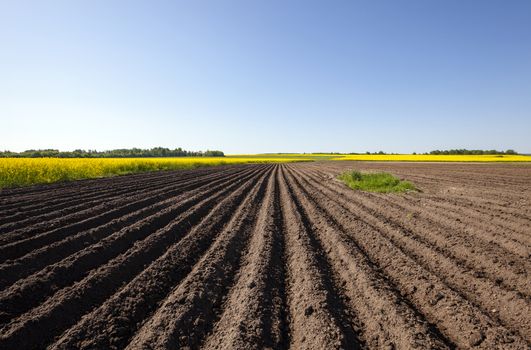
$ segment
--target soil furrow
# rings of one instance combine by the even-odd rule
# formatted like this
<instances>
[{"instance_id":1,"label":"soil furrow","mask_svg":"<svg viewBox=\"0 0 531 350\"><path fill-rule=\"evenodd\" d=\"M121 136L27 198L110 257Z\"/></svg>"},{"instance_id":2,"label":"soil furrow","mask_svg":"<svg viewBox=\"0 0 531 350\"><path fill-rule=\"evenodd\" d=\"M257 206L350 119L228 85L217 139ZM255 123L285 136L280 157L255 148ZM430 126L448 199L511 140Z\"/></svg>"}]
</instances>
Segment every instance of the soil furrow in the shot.
<instances>
[{"instance_id":1,"label":"soil furrow","mask_svg":"<svg viewBox=\"0 0 531 350\"><path fill-rule=\"evenodd\" d=\"M256 199L263 189L263 182L269 170L255 180L250 191L245 186L223 200L196 226L191 230L189 234L176 244L168 249L166 253L154 262L125 287L92 312L84 317L77 325L65 332L59 341L51 347L56 348L104 348L113 347L124 348L133 334L180 280L187 275L206 250L220 240L223 232L228 230L228 224L233 216L245 216L249 204ZM108 333L106 337L97 336ZM154 280L153 276L162 276Z\"/></svg>"},{"instance_id":2,"label":"soil furrow","mask_svg":"<svg viewBox=\"0 0 531 350\"><path fill-rule=\"evenodd\" d=\"M251 205L256 201L262 202L265 192L269 193L273 177L269 173L267 182L264 178L251 194L247 197L240 210L236 211L217 239L194 267L190 273L171 293L164 301L156 312L143 326L128 345L130 349L153 347L159 349L188 348L197 348L218 318L218 311L233 281L240 264L241 257L246 249L258 215L262 211L259 205Z\"/></svg>"},{"instance_id":3,"label":"soil furrow","mask_svg":"<svg viewBox=\"0 0 531 350\"><path fill-rule=\"evenodd\" d=\"M520 254L524 254L523 249L519 249L523 243L526 247L527 252L531 244L531 238L525 233L530 231L531 219L526 219L514 218L510 221L498 219L500 215L496 213L490 205L486 213L478 210L474 204L453 201L447 197L442 201L439 197L427 195L423 195L419 200L420 204L426 211L430 211L436 214L436 219L440 222L450 222L455 225L467 227L475 227L478 229L469 231L477 234L478 238L493 241L511 251L515 250ZM399 201L403 204L408 204L403 201ZM488 214L488 221L485 219ZM475 233L480 231L481 234Z\"/></svg>"},{"instance_id":4,"label":"soil furrow","mask_svg":"<svg viewBox=\"0 0 531 350\"><path fill-rule=\"evenodd\" d=\"M133 248L92 272L85 278L72 286L59 291L51 298L36 308L16 319L1 330L0 345L9 348L16 346L27 346L37 341L38 344L46 345L62 332L77 322L81 316L85 314L98 305L140 273L144 268L164 253L170 246L178 241L185 235L187 231L209 212L216 203L215 199L219 197L223 192L217 194L199 203L165 228L152 234L145 239L136 243ZM255 180L258 175L242 183L242 179L233 183L237 187L246 186L247 189ZM229 190L236 189L232 186L228 186Z\"/></svg>"},{"instance_id":5,"label":"soil furrow","mask_svg":"<svg viewBox=\"0 0 531 350\"><path fill-rule=\"evenodd\" d=\"M271 180L269 191L265 197L263 207L258 218L247 253L243 260L242 266L236 278L236 283L229 294L224 306L222 314L212 333L202 346L206 349L286 349L289 343L289 327L286 313L285 286L284 256L285 244L282 232L282 220L280 208L280 200L278 180L279 172Z\"/></svg>"},{"instance_id":6,"label":"soil furrow","mask_svg":"<svg viewBox=\"0 0 531 350\"><path fill-rule=\"evenodd\" d=\"M287 273L288 278L287 299L289 309L290 329L290 347L300 349L324 349L357 348L361 345L355 333L351 322L347 322L346 308L342 306L342 301L337 294L330 277L325 275L329 268L319 257L323 252L315 251L316 243L298 208L293 201L293 196L283 175L279 181L283 224L286 239Z\"/></svg>"},{"instance_id":7,"label":"soil furrow","mask_svg":"<svg viewBox=\"0 0 531 350\"><path fill-rule=\"evenodd\" d=\"M198 181L192 180L184 185L180 186L170 186L162 189L158 189L151 193L146 193L131 197L127 196L114 203L102 203L96 208L88 209L80 213L74 215L79 216L73 219L69 217L69 223L66 225L51 224L58 228L6 244L0 247L0 262L10 259L16 258L26 254L30 251L44 245L52 243L65 237L81 231L90 229L104 224L114 219L146 206L151 205L172 196L177 195L194 188L199 184L212 185L224 181L224 177L222 176L213 181L203 179ZM50 223L44 223L37 232L45 231L50 228ZM29 230L29 232L25 232L24 236L35 234L34 230ZM19 237L18 233L15 238Z\"/></svg>"},{"instance_id":8,"label":"soil furrow","mask_svg":"<svg viewBox=\"0 0 531 350\"><path fill-rule=\"evenodd\" d=\"M319 220L309 220L309 224L313 226L320 242L333 269L341 281L343 293L347 296L350 306L361 322L361 337L369 347L428 348L432 347L445 348L445 339L441 339L436 332L432 332L428 324L416 310L397 292L396 288L369 258L365 251L341 234L329 213L325 211L310 200L311 196L293 176L291 171L288 171L288 180L293 187L295 201L307 218L319 218Z\"/></svg>"},{"instance_id":9,"label":"soil furrow","mask_svg":"<svg viewBox=\"0 0 531 350\"><path fill-rule=\"evenodd\" d=\"M198 175L178 176L154 182L143 182L129 186L123 186L119 188L100 190L96 188L91 192L84 196L75 196L73 201L71 195L66 200L60 200L58 204L52 205L51 202L39 204L39 208L32 210L28 208L16 208L17 213L0 219L0 233L14 230L20 227L28 226L34 223L49 221L58 217L63 217L72 213L78 212L91 207L96 203L113 201L114 199L119 198L124 194L128 194L129 197L141 192L146 192L163 187L168 184L177 185L192 180L198 180L210 177L218 177L224 173L219 173L207 174L203 176Z\"/></svg>"},{"instance_id":10,"label":"soil furrow","mask_svg":"<svg viewBox=\"0 0 531 350\"><path fill-rule=\"evenodd\" d=\"M0 349L343 349L453 349L531 349L531 172L527 164L466 164L328 161L308 163L234 165L190 170L156 172L0 190ZM421 191L402 194L369 193L350 189L337 178L340 173L353 169L368 172L387 172L414 183Z\"/></svg>"},{"instance_id":11,"label":"soil furrow","mask_svg":"<svg viewBox=\"0 0 531 350\"><path fill-rule=\"evenodd\" d=\"M117 188L125 186L143 185L177 177L198 176L231 168L241 168L250 166L248 165L232 165L230 166L222 166L213 168L209 167L190 170L178 170L155 172L150 172L103 178L78 180L77 181L38 185L27 187L0 190L0 209L5 210L16 208L25 208L29 206L41 205L50 200L68 200L74 197L81 195L91 194L95 192L104 191L110 188Z\"/></svg>"},{"instance_id":12,"label":"soil furrow","mask_svg":"<svg viewBox=\"0 0 531 350\"><path fill-rule=\"evenodd\" d=\"M531 221L531 217L525 215L520 208L509 207L509 203L503 206L488 203L484 203L480 200L473 201L472 198L453 198L451 197L441 198L434 195L426 195L426 199L434 203L434 205L444 208L444 207L448 207L455 212L460 213L459 209L462 208L465 212L470 213L475 216L478 220L483 220L484 215L489 215L490 217L495 219L497 223L503 227L505 224L511 230L520 235L527 237L526 230L529 226Z\"/></svg>"},{"instance_id":13,"label":"soil furrow","mask_svg":"<svg viewBox=\"0 0 531 350\"><path fill-rule=\"evenodd\" d=\"M475 227L477 230L470 230L471 233L476 234L478 238L486 240L488 242L494 242L512 252L514 251L520 255L525 254L523 250L528 250L531 243L530 237L524 233L529 230L530 224L530 220L514 219L510 222L501 220L497 220L497 215L490 207L488 214L488 225L484 213L477 213L474 204L454 204L449 198L445 198L444 205L433 199L438 197L427 195L422 195L418 200L418 205L421 205L423 210L435 213L435 220L444 223L451 223L455 225L467 228ZM522 243L528 248L521 248ZM400 201L401 204L409 204L403 201ZM396 197L390 197L389 201Z\"/></svg>"},{"instance_id":14,"label":"soil furrow","mask_svg":"<svg viewBox=\"0 0 531 350\"><path fill-rule=\"evenodd\" d=\"M414 198L404 201L398 201L402 198L350 191L344 192L345 186L336 181L328 181L322 185L328 188L339 197L347 196L354 203L358 203L362 212L369 212L383 222L399 230L415 236L416 239L466 269L484 278L488 278L495 284L510 291L516 291L528 297L531 295L531 287L527 280L527 272L531 267L531 263L527 260L518 255L503 249L498 244L490 244L480 239L474 239L475 235L465 234L471 231L456 226L453 221L447 222L441 221L421 206L413 206L408 203L414 202ZM378 210L383 207L387 209L384 211ZM504 277L500 280L500 276Z\"/></svg>"},{"instance_id":15,"label":"soil furrow","mask_svg":"<svg viewBox=\"0 0 531 350\"><path fill-rule=\"evenodd\" d=\"M506 329L496 320L497 316L486 310L507 313L509 318L514 318L510 312L515 312L516 318L520 317L520 323L515 326L519 329L525 326L526 313L515 309L513 300L508 298L501 302L500 298L503 294L493 293L489 290L479 290L476 283L470 283L471 276L464 271L456 272L452 261L437 259L434 251L427 248L419 252L412 250L420 245L405 233L387 227L377 218L372 218L350 202L334 194L329 196L319 195L318 192L324 191L322 183L314 182L312 186L315 199L321 197L321 201L326 204L326 208L334 208L337 202L336 216L347 232L352 232L352 236L374 261L380 261L379 265L400 287L403 294L415 299L415 303L433 323L441 325L445 335L461 346L469 346L477 340L483 347L496 346L509 346L509 342L515 349L522 345L522 339ZM463 295L471 287L479 294L466 293L468 297L473 296L472 300L477 300L478 295L484 298L482 302L489 302L489 298L495 303L501 304L504 310L480 308ZM453 282L457 280L462 281L458 286L453 283L448 284L448 278ZM416 281L413 289L410 281ZM528 307L523 303L524 310ZM409 245L400 242L406 241ZM489 292L489 297L484 295Z\"/></svg>"},{"instance_id":16,"label":"soil furrow","mask_svg":"<svg viewBox=\"0 0 531 350\"><path fill-rule=\"evenodd\" d=\"M169 183L161 188L157 188L150 192L142 193L132 196L128 194L110 202L99 202L93 203L93 207L64 217L59 219L43 222L39 224L13 231L8 234L2 236L0 239L4 244L0 247L0 251L5 250L12 251L14 246L16 251L27 245L31 246L32 242L41 241L48 242L50 234L52 239L56 236L67 231L71 233L77 230L86 229L92 227L89 225L100 224L134 208L150 205L171 195L175 195L194 187L198 183L206 183L224 180L222 175L214 175L215 179L202 178L198 180L193 179L176 185Z\"/></svg>"},{"instance_id":17,"label":"soil furrow","mask_svg":"<svg viewBox=\"0 0 531 350\"><path fill-rule=\"evenodd\" d=\"M151 242L154 237L160 241L171 232L182 226L186 227L194 220L197 212L203 212L215 204L215 200L234 189L243 181L247 181L257 174L256 169L252 174L233 179L227 179L232 184L223 183L205 191L201 191L161 213L155 218L149 218L143 221L142 225L126 228L111 235L97 244L82 250L57 264L51 265L37 274L19 281L11 287L0 293L2 308L1 320L5 321L35 306L47 296L63 287L83 278L87 273L126 251L132 246L137 247L140 240L145 239ZM199 206L204 204L205 208Z\"/></svg>"},{"instance_id":18,"label":"soil furrow","mask_svg":"<svg viewBox=\"0 0 531 350\"><path fill-rule=\"evenodd\" d=\"M206 184L197 183L198 187L175 197L166 199L153 205L125 215L122 217L115 219L104 225L69 236L62 240L32 251L20 258L0 265L0 289L10 284L16 280L28 276L32 273L46 266L57 262L75 252L96 243L105 237L129 226L140 226L143 222L160 224L165 221L159 218L161 214L176 207L175 202L179 206L196 193L204 189L211 191L215 183L211 182ZM247 174L244 170L239 176ZM231 180L230 175L224 180Z\"/></svg>"},{"instance_id":19,"label":"soil furrow","mask_svg":"<svg viewBox=\"0 0 531 350\"><path fill-rule=\"evenodd\" d=\"M12 215L21 215L28 218L43 214L52 213L53 211L60 212L62 207L68 208L73 207L79 202L86 203L98 199L108 198L118 191L143 189L148 190L164 184L173 182L177 180L189 180L195 178L197 179L214 174L217 172L211 170L210 172L199 172L195 174L192 172L184 172L182 173L172 172L163 177L147 177L145 173L143 177L134 176L136 177L127 181L128 176L122 177L118 177L122 180L118 182L112 182L105 178L87 185L78 185L84 190L76 190L75 186L71 184L66 188L62 190L55 190L52 188L35 196L25 203L22 201L17 201L8 208L0 209L2 213L2 217ZM84 181L75 181L76 184Z\"/></svg>"}]
</instances>

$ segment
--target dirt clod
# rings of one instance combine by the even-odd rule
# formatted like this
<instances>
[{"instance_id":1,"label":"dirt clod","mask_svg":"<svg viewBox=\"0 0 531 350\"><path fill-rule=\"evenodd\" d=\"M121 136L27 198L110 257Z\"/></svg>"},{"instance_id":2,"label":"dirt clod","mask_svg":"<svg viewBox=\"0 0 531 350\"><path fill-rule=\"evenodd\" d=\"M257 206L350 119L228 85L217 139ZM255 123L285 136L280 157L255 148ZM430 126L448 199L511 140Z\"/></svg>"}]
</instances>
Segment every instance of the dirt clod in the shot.
<instances>
[{"instance_id":1,"label":"dirt clod","mask_svg":"<svg viewBox=\"0 0 531 350\"><path fill-rule=\"evenodd\" d=\"M304 312L305 316L309 316L313 314L314 310L315 309L311 306L310 306L308 307L304 310Z\"/></svg>"},{"instance_id":2,"label":"dirt clod","mask_svg":"<svg viewBox=\"0 0 531 350\"><path fill-rule=\"evenodd\" d=\"M473 347L481 344L485 338L484 334L482 332L478 331L470 335L469 345Z\"/></svg>"}]
</instances>

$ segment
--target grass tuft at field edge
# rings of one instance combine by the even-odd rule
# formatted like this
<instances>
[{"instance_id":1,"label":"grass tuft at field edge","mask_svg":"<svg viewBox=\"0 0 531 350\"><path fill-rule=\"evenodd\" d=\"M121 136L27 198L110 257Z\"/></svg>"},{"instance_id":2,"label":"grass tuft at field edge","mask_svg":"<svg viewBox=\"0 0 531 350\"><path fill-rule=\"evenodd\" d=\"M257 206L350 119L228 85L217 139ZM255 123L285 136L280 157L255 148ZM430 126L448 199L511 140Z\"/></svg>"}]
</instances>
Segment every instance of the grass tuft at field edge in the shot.
<instances>
[{"instance_id":1,"label":"grass tuft at field edge","mask_svg":"<svg viewBox=\"0 0 531 350\"><path fill-rule=\"evenodd\" d=\"M382 172L376 173L362 173L358 171L350 171L342 174L339 177L346 185L355 190L362 190L371 192L386 193L395 193L413 191L417 190L411 182L401 180L391 174Z\"/></svg>"}]
</instances>

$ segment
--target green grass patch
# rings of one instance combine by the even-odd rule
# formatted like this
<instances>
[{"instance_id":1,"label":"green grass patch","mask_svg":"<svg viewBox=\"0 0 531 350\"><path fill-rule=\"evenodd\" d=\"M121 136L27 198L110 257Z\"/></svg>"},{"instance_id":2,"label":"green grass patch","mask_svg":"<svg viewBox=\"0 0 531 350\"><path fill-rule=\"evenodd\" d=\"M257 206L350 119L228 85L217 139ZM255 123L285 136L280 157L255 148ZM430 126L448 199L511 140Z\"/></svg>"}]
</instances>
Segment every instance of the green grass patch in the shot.
<instances>
[{"instance_id":1,"label":"green grass patch","mask_svg":"<svg viewBox=\"0 0 531 350\"><path fill-rule=\"evenodd\" d=\"M412 191L416 191L415 185L407 181L403 181L391 174L382 172L376 173L362 173L358 171L352 171L343 173L338 177L351 188L357 190L362 190L371 192L386 193L392 193Z\"/></svg>"}]
</instances>

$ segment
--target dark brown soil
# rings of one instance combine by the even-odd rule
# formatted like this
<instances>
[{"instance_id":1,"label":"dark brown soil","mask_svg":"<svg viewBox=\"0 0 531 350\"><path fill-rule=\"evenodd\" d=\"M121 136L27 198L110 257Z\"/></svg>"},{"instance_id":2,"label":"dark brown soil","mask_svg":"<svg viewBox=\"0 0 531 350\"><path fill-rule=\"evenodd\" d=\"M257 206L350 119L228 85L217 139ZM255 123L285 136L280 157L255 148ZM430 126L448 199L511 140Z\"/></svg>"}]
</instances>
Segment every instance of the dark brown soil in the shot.
<instances>
[{"instance_id":1,"label":"dark brown soil","mask_svg":"<svg viewBox=\"0 0 531 350\"><path fill-rule=\"evenodd\" d=\"M277 165L247 165L144 174L0 191L0 349L173 349L177 348L232 349L443 349L448 348L527 349L531 348L531 180L531 166L507 164L454 164L320 162ZM415 184L421 192L401 194L376 194L350 190L335 177L347 169L390 172Z\"/></svg>"}]
</instances>

